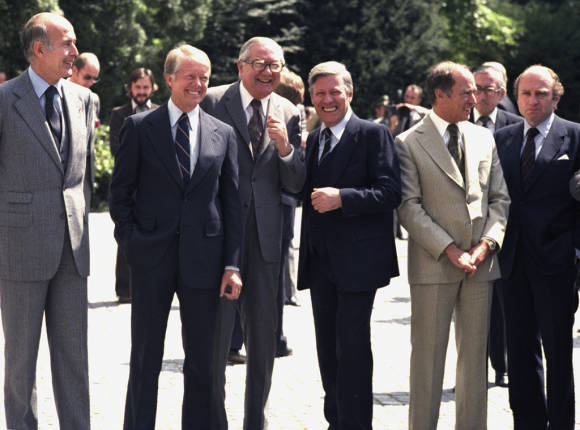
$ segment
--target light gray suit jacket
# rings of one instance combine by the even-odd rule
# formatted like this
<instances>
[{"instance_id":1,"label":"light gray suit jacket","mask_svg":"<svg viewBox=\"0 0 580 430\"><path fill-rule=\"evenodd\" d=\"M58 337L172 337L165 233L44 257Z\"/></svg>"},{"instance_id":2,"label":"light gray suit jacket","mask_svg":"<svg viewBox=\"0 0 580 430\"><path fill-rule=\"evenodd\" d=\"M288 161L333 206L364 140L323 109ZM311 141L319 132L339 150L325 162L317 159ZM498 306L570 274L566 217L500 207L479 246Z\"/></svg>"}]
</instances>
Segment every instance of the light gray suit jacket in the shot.
<instances>
[{"instance_id":1,"label":"light gray suit jacket","mask_svg":"<svg viewBox=\"0 0 580 430\"><path fill-rule=\"evenodd\" d=\"M281 160L273 142L265 131L263 141L255 161L252 157L246 115L243 111L239 87L240 82L233 84L210 88L201 106L205 111L232 126L235 130L238 143L239 187L242 209L243 234L245 239L245 227L251 200L253 198L260 246L263 258L269 262L279 262L281 257L282 219L282 190L292 193L300 192L305 180L306 172L303 154L298 149L301 141L300 120L298 110L291 102L275 93L271 93L268 115L272 115L285 122L290 142L295 148L291 160L287 162Z\"/></svg>"},{"instance_id":2,"label":"light gray suit jacket","mask_svg":"<svg viewBox=\"0 0 580 430\"><path fill-rule=\"evenodd\" d=\"M67 167L63 168L60 155L28 75L26 71L0 87L0 278L15 281L38 281L51 279L57 271L64 246L65 228L68 227L76 268L81 276L87 276L89 272L88 208L83 191L87 162L87 150L90 146L94 128L93 101L90 91L67 81L63 81L64 109L70 145Z\"/></svg>"},{"instance_id":3,"label":"light gray suit jacket","mask_svg":"<svg viewBox=\"0 0 580 430\"><path fill-rule=\"evenodd\" d=\"M501 247L505 231L510 200L492 135L488 130L468 122L462 123L466 182L463 178L429 115L395 139L401 168L402 202L398 210L400 222L409 231L408 276L410 284L458 282L465 277L465 273L450 262L443 252L448 245L455 243L461 250L468 251L484 237L495 240ZM474 277L474 281L490 281L501 277L495 253L480 265Z\"/></svg>"}]
</instances>

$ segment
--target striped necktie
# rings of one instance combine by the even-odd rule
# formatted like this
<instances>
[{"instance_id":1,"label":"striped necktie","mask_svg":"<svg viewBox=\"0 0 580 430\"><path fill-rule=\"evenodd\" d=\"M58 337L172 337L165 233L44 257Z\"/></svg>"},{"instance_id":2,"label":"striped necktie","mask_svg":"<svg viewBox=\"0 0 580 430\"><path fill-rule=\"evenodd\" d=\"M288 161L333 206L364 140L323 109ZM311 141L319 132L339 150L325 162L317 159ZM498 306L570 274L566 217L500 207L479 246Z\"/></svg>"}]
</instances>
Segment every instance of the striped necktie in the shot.
<instances>
[{"instance_id":1,"label":"striped necktie","mask_svg":"<svg viewBox=\"0 0 580 430\"><path fill-rule=\"evenodd\" d=\"M54 98L58 93L57 89L53 86L49 86L45 92L45 113L47 121L49 125L54 138L58 146L60 147L62 135L62 121L61 116L54 104Z\"/></svg>"},{"instance_id":2,"label":"striped necktie","mask_svg":"<svg viewBox=\"0 0 580 430\"><path fill-rule=\"evenodd\" d=\"M175 140L175 146L178 163L182 176L184 186L187 186L189 182L191 174L190 169L190 145L189 134L190 130L189 121L187 114L183 113L178 121Z\"/></svg>"}]
</instances>

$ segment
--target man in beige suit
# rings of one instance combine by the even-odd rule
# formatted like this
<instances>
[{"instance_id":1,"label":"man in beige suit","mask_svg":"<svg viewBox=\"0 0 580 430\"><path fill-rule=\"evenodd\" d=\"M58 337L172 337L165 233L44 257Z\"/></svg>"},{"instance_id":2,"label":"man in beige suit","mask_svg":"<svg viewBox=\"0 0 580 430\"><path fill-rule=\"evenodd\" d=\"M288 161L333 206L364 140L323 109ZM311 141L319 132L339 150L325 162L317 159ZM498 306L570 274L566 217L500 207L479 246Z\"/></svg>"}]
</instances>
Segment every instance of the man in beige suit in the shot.
<instances>
[{"instance_id":1,"label":"man in beige suit","mask_svg":"<svg viewBox=\"0 0 580 430\"><path fill-rule=\"evenodd\" d=\"M473 76L465 66L445 61L435 66L428 75L426 85L433 109L420 123L397 137L396 143L401 165L402 203L398 210L401 223L409 232L408 269L412 305L411 334L412 351L411 358L409 429L435 429L437 425L450 323L455 312L455 332L458 354L456 385L456 429L486 429L487 407L486 347L493 280L501 277L495 253L502 243L510 201L492 136L489 131L468 122L469 114L475 103L476 88Z\"/></svg>"}]
</instances>

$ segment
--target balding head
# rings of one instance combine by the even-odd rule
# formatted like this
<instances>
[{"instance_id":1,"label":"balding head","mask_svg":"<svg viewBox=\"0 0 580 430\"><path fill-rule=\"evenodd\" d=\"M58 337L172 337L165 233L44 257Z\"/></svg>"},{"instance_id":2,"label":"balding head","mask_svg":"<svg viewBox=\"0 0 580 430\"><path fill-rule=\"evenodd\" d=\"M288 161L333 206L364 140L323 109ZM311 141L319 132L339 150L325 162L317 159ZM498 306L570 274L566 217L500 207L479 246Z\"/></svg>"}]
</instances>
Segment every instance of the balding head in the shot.
<instances>
[{"instance_id":1,"label":"balding head","mask_svg":"<svg viewBox=\"0 0 580 430\"><path fill-rule=\"evenodd\" d=\"M73 70L71 78L71 81L79 85L89 88L99 80L100 64L97 57L94 53L86 52L77 56L73 64Z\"/></svg>"}]
</instances>

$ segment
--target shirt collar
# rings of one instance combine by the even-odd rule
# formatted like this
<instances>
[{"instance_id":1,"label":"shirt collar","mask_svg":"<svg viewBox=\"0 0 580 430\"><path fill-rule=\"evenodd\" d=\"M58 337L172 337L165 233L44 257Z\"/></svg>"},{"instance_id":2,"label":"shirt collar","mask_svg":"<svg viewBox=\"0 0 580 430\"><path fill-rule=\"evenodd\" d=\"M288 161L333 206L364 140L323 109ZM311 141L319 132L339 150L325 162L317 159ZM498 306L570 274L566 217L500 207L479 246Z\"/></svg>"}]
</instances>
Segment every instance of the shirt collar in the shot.
<instances>
[{"instance_id":1,"label":"shirt collar","mask_svg":"<svg viewBox=\"0 0 580 430\"><path fill-rule=\"evenodd\" d=\"M136 102L132 99L131 100L132 111L134 112L138 106ZM151 109L151 99L148 99L145 105L147 109Z\"/></svg>"},{"instance_id":2,"label":"shirt collar","mask_svg":"<svg viewBox=\"0 0 580 430\"><path fill-rule=\"evenodd\" d=\"M443 119L438 115L436 114L434 110L431 110L429 114L438 132L442 138L443 140L445 134L447 130L447 128L450 123ZM462 121L457 123L456 123L460 132L462 132L462 130L463 124L467 121Z\"/></svg>"},{"instance_id":3,"label":"shirt collar","mask_svg":"<svg viewBox=\"0 0 580 430\"><path fill-rule=\"evenodd\" d=\"M337 140L340 140L343 133L346 127L346 125L352 116L353 112L350 107L349 107L346 113L340 122L329 128L334 136L335 136ZM328 127L322 122L321 134Z\"/></svg>"},{"instance_id":4,"label":"shirt collar","mask_svg":"<svg viewBox=\"0 0 580 430\"><path fill-rule=\"evenodd\" d=\"M537 128L539 132L542 136L545 139L550 129L553 122L555 116L553 112L546 118L546 119L535 127L536 128ZM528 130L533 127L528 123L526 119L524 117L524 137L526 136L528 131Z\"/></svg>"},{"instance_id":5,"label":"shirt collar","mask_svg":"<svg viewBox=\"0 0 580 430\"><path fill-rule=\"evenodd\" d=\"M244 111L246 111L251 102L254 98L248 91L244 86L242 81L240 81L240 93L242 104ZM262 99L259 99L262 105L262 111L264 115L267 111L269 99L270 99L270 94Z\"/></svg>"},{"instance_id":6,"label":"shirt collar","mask_svg":"<svg viewBox=\"0 0 580 430\"><path fill-rule=\"evenodd\" d=\"M492 114L486 115L490 118L495 126L496 122L498 109L497 107L490 113ZM477 109L477 108L474 107L473 112L474 123L477 123L480 117L482 116Z\"/></svg>"},{"instance_id":7,"label":"shirt collar","mask_svg":"<svg viewBox=\"0 0 580 430\"><path fill-rule=\"evenodd\" d=\"M168 109L170 124L172 129L178 121L181 116L183 112L177 107L171 98L170 98L168 102ZM198 104L194 109L187 113L188 118L190 123L190 129L193 129L195 124L197 123L197 119L199 116L200 109Z\"/></svg>"},{"instance_id":8,"label":"shirt collar","mask_svg":"<svg viewBox=\"0 0 580 430\"><path fill-rule=\"evenodd\" d=\"M39 99L43 96L46 90L50 85L41 77L35 72L31 66L29 66L28 71L29 77L33 88L36 94ZM58 79L60 80L54 85L56 88L60 96L62 97L62 79Z\"/></svg>"}]
</instances>

